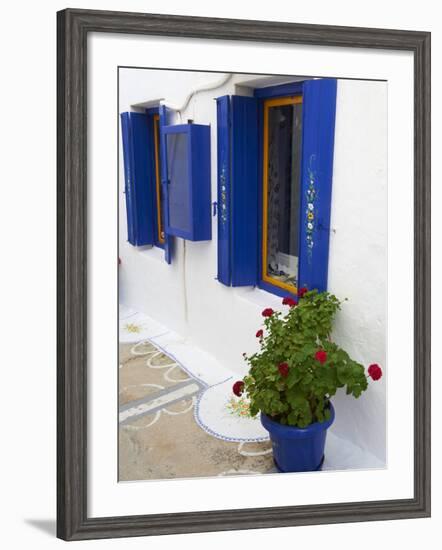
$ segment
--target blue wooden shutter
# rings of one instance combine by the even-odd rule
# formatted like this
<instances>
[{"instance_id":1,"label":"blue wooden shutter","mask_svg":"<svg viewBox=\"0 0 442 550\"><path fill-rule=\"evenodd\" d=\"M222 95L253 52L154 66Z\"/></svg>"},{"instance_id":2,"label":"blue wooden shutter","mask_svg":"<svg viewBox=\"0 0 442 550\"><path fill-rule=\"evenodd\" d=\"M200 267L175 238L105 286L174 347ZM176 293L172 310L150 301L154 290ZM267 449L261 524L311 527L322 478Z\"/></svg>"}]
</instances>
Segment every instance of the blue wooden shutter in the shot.
<instances>
[{"instance_id":1,"label":"blue wooden shutter","mask_svg":"<svg viewBox=\"0 0 442 550\"><path fill-rule=\"evenodd\" d=\"M166 136L163 130L163 128L171 123L171 111L166 106L162 105L159 108L160 147L161 153L161 180L163 195L162 205L163 209L165 235L164 237L165 241L164 243L165 259L168 264L172 263L173 247L173 237L166 232L166 228L169 227L168 198L168 181L167 158L167 153Z\"/></svg>"},{"instance_id":2,"label":"blue wooden shutter","mask_svg":"<svg viewBox=\"0 0 442 550\"><path fill-rule=\"evenodd\" d=\"M218 99L217 107L218 141L218 280L224 284L234 286L249 286L257 284L258 264L258 103L256 98L241 96L223 96Z\"/></svg>"},{"instance_id":3,"label":"blue wooden shutter","mask_svg":"<svg viewBox=\"0 0 442 550\"><path fill-rule=\"evenodd\" d=\"M230 96L223 96L217 99L217 149L218 193L217 197L218 211L218 281L228 286L231 286L230 236L231 214L230 191L231 180L230 179L231 170L230 159Z\"/></svg>"},{"instance_id":4,"label":"blue wooden shutter","mask_svg":"<svg viewBox=\"0 0 442 550\"><path fill-rule=\"evenodd\" d=\"M129 113L122 113L121 116L123 155L124 163L125 185L125 198L127 223L128 241L135 246L136 242L135 239L136 229L135 225L134 204L133 161L133 155L131 143L132 139L131 137Z\"/></svg>"},{"instance_id":5,"label":"blue wooden shutter","mask_svg":"<svg viewBox=\"0 0 442 550\"><path fill-rule=\"evenodd\" d=\"M303 86L303 128L300 227L299 286L322 291L327 290L329 240L333 163L337 82L333 79L307 80Z\"/></svg>"},{"instance_id":6,"label":"blue wooden shutter","mask_svg":"<svg viewBox=\"0 0 442 550\"><path fill-rule=\"evenodd\" d=\"M232 231L231 238L232 286L257 285L258 269L258 191L259 187L258 176L258 101L255 97L232 96L231 112L232 128L232 144L231 201Z\"/></svg>"},{"instance_id":7,"label":"blue wooden shutter","mask_svg":"<svg viewBox=\"0 0 442 550\"><path fill-rule=\"evenodd\" d=\"M255 97L232 96L231 103L231 133L232 137L231 160L231 276L232 286L257 285L258 265L258 165L258 103Z\"/></svg>"},{"instance_id":8,"label":"blue wooden shutter","mask_svg":"<svg viewBox=\"0 0 442 550\"><path fill-rule=\"evenodd\" d=\"M128 234L128 239L131 244L138 246L149 244L153 244L154 229L153 224L153 196L152 181L149 175L148 154L149 148L148 137L147 116L142 113L125 112L121 114L122 134L125 180L125 191Z\"/></svg>"}]
</instances>

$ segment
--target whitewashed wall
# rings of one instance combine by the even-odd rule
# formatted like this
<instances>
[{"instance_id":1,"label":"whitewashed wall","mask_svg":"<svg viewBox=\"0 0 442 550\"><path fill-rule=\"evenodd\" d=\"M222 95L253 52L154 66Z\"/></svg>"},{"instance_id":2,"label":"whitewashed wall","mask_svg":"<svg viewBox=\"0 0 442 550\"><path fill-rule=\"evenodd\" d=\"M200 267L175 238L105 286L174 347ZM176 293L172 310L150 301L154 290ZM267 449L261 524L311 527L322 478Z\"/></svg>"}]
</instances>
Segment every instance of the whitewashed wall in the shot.
<instances>
[{"instance_id":1,"label":"whitewashed wall","mask_svg":"<svg viewBox=\"0 0 442 550\"><path fill-rule=\"evenodd\" d=\"M355 359L366 365L376 361L386 368L387 191L387 83L339 80L338 84L329 268L329 290L339 297L348 299L337 319L335 338ZM241 353L254 351L257 345L255 333L261 324L263 306L282 310L280 298L259 289L251 288L228 288L216 281L217 267L217 218L212 217L212 241L196 243L176 239L173 264L166 264L162 249L148 247L136 248L127 243L123 162L120 166L119 236L122 264L119 269L120 301L156 319L215 356L223 364L241 376L247 371ZM346 437L385 460L386 377L374 384L358 401L341 394L334 398L336 410L335 432ZM120 112L126 111L141 103L157 99L176 104L181 103L192 88L219 80L219 74L120 69ZM217 197L216 124L216 97L226 94L247 93L251 84L263 86L262 77L236 75L220 88L195 95L181 117L182 123L191 118L195 123L211 124L212 176L212 201ZM265 85L284 81L271 79Z\"/></svg>"}]
</instances>

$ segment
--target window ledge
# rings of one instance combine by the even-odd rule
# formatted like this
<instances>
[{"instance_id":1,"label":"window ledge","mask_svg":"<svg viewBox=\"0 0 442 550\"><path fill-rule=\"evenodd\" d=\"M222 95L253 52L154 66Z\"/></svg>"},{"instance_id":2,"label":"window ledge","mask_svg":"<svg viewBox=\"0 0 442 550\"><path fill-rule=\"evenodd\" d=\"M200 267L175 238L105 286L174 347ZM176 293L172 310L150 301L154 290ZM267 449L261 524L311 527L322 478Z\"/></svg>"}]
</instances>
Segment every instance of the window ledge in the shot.
<instances>
[{"instance_id":1,"label":"window ledge","mask_svg":"<svg viewBox=\"0 0 442 550\"><path fill-rule=\"evenodd\" d=\"M282 302L282 298L278 296L257 287L248 286L250 287L236 287L235 292L236 296L254 305L265 308L266 307L272 307L275 309L280 309Z\"/></svg>"},{"instance_id":2,"label":"window ledge","mask_svg":"<svg viewBox=\"0 0 442 550\"><path fill-rule=\"evenodd\" d=\"M137 252L140 255L146 258L153 259L158 261L165 262L164 253L164 249L156 246L151 245L147 245L142 247L138 247Z\"/></svg>"}]
</instances>

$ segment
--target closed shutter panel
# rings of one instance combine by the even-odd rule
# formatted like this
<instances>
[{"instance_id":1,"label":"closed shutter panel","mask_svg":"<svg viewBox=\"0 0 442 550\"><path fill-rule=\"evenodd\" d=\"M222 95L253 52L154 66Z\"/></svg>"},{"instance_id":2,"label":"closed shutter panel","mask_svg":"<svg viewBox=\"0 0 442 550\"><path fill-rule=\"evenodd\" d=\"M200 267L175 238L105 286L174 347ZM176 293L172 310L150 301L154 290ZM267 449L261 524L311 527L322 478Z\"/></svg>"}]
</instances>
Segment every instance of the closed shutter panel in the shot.
<instances>
[{"instance_id":1,"label":"closed shutter panel","mask_svg":"<svg viewBox=\"0 0 442 550\"><path fill-rule=\"evenodd\" d=\"M300 227L300 237L299 286L322 291L327 290L330 218L333 168L334 139L337 85L337 81L333 79L307 80L303 86L303 128Z\"/></svg>"},{"instance_id":2,"label":"closed shutter panel","mask_svg":"<svg viewBox=\"0 0 442 550\"><path fill-rule=\"evenodd\" d=\"M147 116L142 113L131 113L127 112L121 114L122 134L125 180L125 190L128 236L128 241L133 245L137 246L153 244L153 194L152 183L149 173L148 153L149 149L148 137Z\"/></svg>"}]
</instances>

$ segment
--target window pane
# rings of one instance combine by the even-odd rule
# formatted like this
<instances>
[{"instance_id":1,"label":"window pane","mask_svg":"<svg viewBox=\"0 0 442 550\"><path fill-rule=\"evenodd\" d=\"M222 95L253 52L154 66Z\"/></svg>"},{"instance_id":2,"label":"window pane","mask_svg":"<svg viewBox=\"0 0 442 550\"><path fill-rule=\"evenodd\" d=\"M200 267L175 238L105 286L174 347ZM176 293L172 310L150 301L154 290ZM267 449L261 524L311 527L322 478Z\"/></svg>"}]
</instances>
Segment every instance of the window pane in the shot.
<instances>
[{"instance_id":1,"label":"window pane","mask_svg":"<svg viewBox=\"0 0 442 550\"><path fill-rule=\"evenodd\" d=\"M169 185L169 190L168 194L169 202L169 223L172 228L178 228L184 231L191 231L191 218L189 210L190 206L190 187L189 182L188 135L185 133L177 133L175 134L167 134L167 158Z\"/></svg>"},{"instance_id":2,"label":"window pane","mask_svg":"<svg viewBox=\"0 0 442 550\"><path fill-rule=\"evenodd\" d=\"M267 169L265 174L264 191L267 195L267 216L264 215L264 235L267 245L264 255L265 275L271 282L289 290L297 285L299 246L300 171L302 118L302 104L299 98L294 98L292 103L283 100L279 106L274 99L267 108L267 144Z\"/></svg>"}]
</instances>

